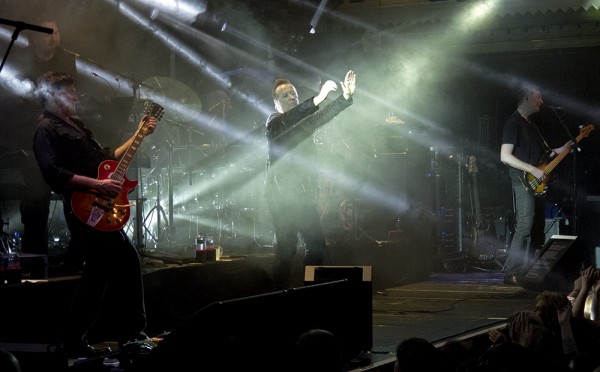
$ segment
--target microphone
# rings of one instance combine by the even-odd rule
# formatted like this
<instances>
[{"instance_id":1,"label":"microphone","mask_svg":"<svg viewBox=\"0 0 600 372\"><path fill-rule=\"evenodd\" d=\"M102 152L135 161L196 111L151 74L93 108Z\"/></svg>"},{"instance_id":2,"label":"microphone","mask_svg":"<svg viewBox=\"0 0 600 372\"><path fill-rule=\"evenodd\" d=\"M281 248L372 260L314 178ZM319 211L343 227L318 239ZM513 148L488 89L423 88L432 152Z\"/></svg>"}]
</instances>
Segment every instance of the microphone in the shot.
<instances>
[{"instance_id":1,"label":"microphone","mask_svg":"<svg viewBox=\"0 0 600 372\"><path fill-rule=\"evenodd\" d=\"M113 97L116 97L116 93L114 88L105 78L94 72L92 72L92 76L97 77L101 79L110 87L113 94ZM111 99L110 97L105 97L106 101L110 103Z\"/></svg>"},{"instance_id":2,"label":"microphone","mask_svg":"<svg viewBox=\"0 0 600 372\"><path fill-rule=\"evenodd\" d=\"M546 107L553 110L558 111L564 111L564 107L558 106L543 105Z\"/></svg>"},{"instance_id":3,"label":"microphone","mask_svg":"<svg viewBox=\"0 0 600 372\"><path fill-rule=\"evenodd\" d=\"M49 34L53 34L54 30L51 28L44 27L30 24L18 21L14 21L5 19L4 18L0 18L0 24L4 24L7 25L14 27L18 30L32 30L32 31L44 33Z\"/></svg>"}]
</instances>

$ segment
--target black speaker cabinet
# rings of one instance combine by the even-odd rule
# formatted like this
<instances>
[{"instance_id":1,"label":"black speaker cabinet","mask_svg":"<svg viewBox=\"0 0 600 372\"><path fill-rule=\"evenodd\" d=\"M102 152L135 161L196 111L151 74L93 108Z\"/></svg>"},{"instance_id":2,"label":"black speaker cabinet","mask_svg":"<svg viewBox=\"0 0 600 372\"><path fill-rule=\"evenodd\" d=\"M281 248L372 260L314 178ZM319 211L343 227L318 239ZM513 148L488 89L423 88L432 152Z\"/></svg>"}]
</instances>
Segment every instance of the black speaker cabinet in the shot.
<instances>
[{"instance_id":1,"label":"black speaker cabinet","mask_svg":"<svg viewBox=\"0 0 600 372\"><path fill-rule=\"evenodd\" d=\"M200 370L229 371L251 370L270 371L288 370L293 361L295 344L301 334L308 330L317 328L329 330L342 342L344 358L349 360L371 341L358 340L356 330L364 326L362 317L355 311L363 306L363 298L359 295L354 281L343 279L232 300L215 302L201 309L172 330L158 345L150 356L136 365L140 371L196 371Z\"/></svg>"},{"instance_id":2,"label":"black speaker cabinet","mask_svg":"<svg viewBox=\"0 0 600 372\"><path fill-rule=\"evenodd\" d=\"M519 283L525 288L539 291L546 290L569 292L572 289L574 282L580 274L582 268L583 256L583 248L577 236L559 235L554 235L548 240L526 272L523 276L519 277Z\"/></svg>"},{"instance_id":3,"label":"black speaker cabinet","mask_svg":"<svg viewBox=\"0 0 600 372\"><path fill-rule=\"evenodd\" d=\"M305 286L330 282L338 280L348 280L353 289L350 295L354 298L348 302L353 302L355 307L351 309L346 309L335 316L345 317L342 323L347 323L352 325L351 329L339 329L338 332L342 348L348 357L356 356L362 352L370 351L372 347L372 276L373 278L372 266L305 266Z\"/></svg>"}]
</instances>

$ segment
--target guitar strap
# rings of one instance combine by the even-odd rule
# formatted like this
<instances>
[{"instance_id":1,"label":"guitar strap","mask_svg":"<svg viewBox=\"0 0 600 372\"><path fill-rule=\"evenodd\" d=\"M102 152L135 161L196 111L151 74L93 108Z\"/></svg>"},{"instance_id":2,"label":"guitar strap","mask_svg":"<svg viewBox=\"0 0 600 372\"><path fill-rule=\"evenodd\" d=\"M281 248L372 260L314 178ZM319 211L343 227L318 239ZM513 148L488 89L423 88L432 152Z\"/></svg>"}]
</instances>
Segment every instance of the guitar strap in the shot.
<instances>
[{"instance_id":1,"label":"guitar strap","mask_svg":"<svg viewBox=\"0 0 600 372\"><path fill-rule=\"evenodd\" d=\"M534 122L532 122L533 127L535 128L542 142L544 148L544 152L547 153L549 153L551 149L538 127L536 123Z\"/></svg>"}]
</instances>

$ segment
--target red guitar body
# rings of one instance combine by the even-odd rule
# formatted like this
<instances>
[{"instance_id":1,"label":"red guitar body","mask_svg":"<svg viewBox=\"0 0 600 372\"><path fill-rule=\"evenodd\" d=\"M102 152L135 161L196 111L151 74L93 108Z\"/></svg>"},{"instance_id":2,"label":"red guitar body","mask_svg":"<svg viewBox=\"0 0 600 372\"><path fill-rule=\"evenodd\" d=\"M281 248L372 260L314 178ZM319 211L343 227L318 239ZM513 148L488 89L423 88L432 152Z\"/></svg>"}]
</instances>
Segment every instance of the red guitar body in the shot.
<instances>
[{"instance_id":1,"label":"red guitar body","mask_svg":"<svg viewBox=\"0 0 600 372\"><path fill-rule=\"evenodd\" d=\"M116 198L112 199L105 198L96 194L77 191L73 193L71 201L71 206L76 217L83 222L101 231L114 231L123 228L130 218L130 205L128 195L138 184L137 180L132 181L124 177L122 192ZM109 179L113 175L119 164L119 163L113 160L105 160L99 166L97 179Z\"/></svg>"}]
</instances>

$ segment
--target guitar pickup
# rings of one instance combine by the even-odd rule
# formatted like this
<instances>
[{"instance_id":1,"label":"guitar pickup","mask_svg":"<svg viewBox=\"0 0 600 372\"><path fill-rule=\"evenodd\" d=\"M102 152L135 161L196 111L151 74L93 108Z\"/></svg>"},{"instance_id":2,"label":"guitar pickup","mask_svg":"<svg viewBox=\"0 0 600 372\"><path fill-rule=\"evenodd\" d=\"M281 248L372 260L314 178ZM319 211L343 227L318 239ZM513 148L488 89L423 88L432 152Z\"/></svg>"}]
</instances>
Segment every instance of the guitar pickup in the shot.
<instances>
[{"instance_id":1,"label":"guitar pickup","mask_svg":"<svg viewBox=\"0 0 600 372\"><path fill-rule=\"evenodd\" d=\"M112 201L111 200L103 199L96 198L92 204L94 206L98 207L102 209L106 212L108 212L111 208Z\"/></svg>"},{"instance_id":2,"label":"guitar pickup","mask_svg":"<svg viewBox=\"0 0 600 372\"><path fill-rule=\"evenodd\" d=\"M119 208L129 207L136 206L136 203L130 203L126 204L122 204L124 205L116 204L115 203L114 207Z\"/></svg>"}]
</instances>

